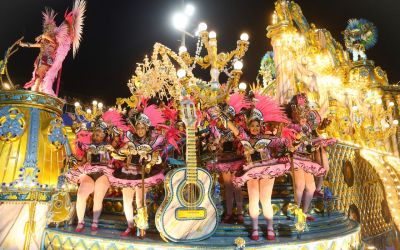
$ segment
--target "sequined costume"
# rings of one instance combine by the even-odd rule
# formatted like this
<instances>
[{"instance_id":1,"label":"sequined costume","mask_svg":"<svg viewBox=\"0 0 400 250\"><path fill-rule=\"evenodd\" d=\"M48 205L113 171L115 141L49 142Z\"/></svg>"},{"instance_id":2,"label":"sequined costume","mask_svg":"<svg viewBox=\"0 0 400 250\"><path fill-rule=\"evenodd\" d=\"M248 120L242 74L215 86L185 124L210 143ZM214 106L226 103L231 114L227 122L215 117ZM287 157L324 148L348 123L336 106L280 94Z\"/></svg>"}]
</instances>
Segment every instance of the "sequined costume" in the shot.
<instances>
[{"instance_id":1,"label":"sequined costume","mask_svg":"<svg viewBox=\"0 0 400 250\"><path fill-rule=\"evenodd\" d=\"M112 173L112 175L108 176L111 185L117 187L128 187L132 188L142 185L142 167L146 168L144 171L145 175L144 182L146 187L150 187L159 184L164 180L163 165L160 153L164 145L164 137L154 132L150 133L148 136L141 138L134 134L128 131L127 136L129 142L117 153L121 156L126 157L123 165ZM145 158L140 162L141 158Z\"/></svg>"}]
</instances>

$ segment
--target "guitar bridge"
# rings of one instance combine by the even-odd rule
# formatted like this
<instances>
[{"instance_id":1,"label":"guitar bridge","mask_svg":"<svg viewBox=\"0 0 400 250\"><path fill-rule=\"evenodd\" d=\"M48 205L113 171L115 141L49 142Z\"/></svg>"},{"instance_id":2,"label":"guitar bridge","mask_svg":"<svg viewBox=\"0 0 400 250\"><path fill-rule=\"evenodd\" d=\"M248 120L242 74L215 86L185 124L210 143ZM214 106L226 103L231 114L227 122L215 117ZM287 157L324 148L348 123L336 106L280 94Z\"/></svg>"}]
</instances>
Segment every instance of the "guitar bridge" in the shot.
<instances>
[{"instance_id":1,"label":"guitar bridge","mask_svg":"<svg viewBox=\"0 0 400 250\"><path fill-rule=\"evenodd\" d=\"M177 220L204 220L207 216L207 212L205 208L188 208L182 207L184 208L179 208L175 210L175 216Z\"/></svg>"}]
</instances>

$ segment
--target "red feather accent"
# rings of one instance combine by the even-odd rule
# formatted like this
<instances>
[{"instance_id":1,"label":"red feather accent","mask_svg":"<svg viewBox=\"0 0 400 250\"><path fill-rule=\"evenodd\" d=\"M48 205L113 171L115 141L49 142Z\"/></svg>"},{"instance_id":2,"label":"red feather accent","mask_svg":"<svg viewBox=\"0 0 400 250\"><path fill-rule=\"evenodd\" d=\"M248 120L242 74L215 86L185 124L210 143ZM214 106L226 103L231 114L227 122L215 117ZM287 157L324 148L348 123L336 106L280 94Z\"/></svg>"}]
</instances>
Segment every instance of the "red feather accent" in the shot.
<instances>
[{"instance_id":1,"label":"red feather accent","mask_svg":"<svg viewBox=\"0 0 400 250\"><path fill-rule=\"evenodd\" d=\"M180 149L178 145L178 141L185 136L185 133L172 126L163 125L159 125L160 128L164 129L165 133L164 135L168 143L167 146L168 144L172 145L180 154Z\"/></svg>"},{"instance_id":2,"label":"red feather accent","mask_svg":"<svg viewBox=\"0 0 400 250\"><path fill-rule=\"evenodd\" d=\"M81 130L83 131L79 131L76 135L75 146L75 154L78 158L79 159L83 157L85 153L85 151L87 147L90 143L91 141L91 137L92 133L91 132L86 130Z\"/></svg>"},{"instance_id":3,"label":"red feather accent","mask_svg":"<svg viewBox=\"0 0 400 250\"><path fill-rule=\"evenodd\" d=\"M284 138L288 140L289 144L290 145L291 145L293 141L296 137L297 131L293 129L287 127L283 127L281 132L282 138Z\"/></svg>"}]
</instances>

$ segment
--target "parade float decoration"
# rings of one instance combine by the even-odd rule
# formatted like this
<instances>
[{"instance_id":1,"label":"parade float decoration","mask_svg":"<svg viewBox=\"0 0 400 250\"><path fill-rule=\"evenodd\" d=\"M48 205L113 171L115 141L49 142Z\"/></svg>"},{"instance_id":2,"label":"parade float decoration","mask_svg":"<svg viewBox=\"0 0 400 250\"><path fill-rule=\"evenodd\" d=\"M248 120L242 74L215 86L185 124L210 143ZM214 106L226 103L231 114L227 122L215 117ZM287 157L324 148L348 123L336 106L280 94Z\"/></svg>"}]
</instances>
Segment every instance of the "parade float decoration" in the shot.
<instances>
[{"instance_id":1,"label":"parade float decoration","mask_svg":"<svg viewBox=\"0 0 400 250\"><path fill-rule=\"evenodd\" d=\"M351 19L343 33L346 49L325 29L308 22L295 1L277 0L271 23L267 28L267 37L271 39L273 50L262 57L257 86L251 90L272 95L284 106L295 94L306 93L311 107L332 121L330 126L318 132L320 136L337 138L340 142L328 150L330 169L325 182L325 199L313 199L313 213L319 220L309 223L298 207L290 204L293 200L290 177L277 178L273 194L273 205L279 241L251 241L248 237L248 225L217 225L219 210L215 211L209 231L194 239L185 236L185 231L190 233L191 227L175 221L169 230L176 227L180 238L167 237L165 227L169 223L161 218L167 203L161 204L163 189L159 187L149 193L148 214L156 223L150 223L149 236L145 239L128 239L119 237L119 231L125 227L122 217L122 200L117 189L111 189L103 204L104 215L99 224L103 229L97 234L76 234L69 225L75 188L63 182L63 175L68 167L71 153L75 149L73 128L88 127L103 111L103 104L95 101L89 107L75 102L75 125L67 125L60 119L64 103L53 95L51 87L60 69L63 58L54 48L54 42L62 42L65 54L80 36L66 32L63 41L56 37L79 14L66 15L64 23L56 28L52 12L47 12L45 20L52 27L53 39L42 38L45 44L53 48L41 75L42 52L35 63L34 80L35 91L16 90L7 70L7 61L21 41L10 47L0 65L2 90L0 94L0 179L2 185L0 196L0 214L9 214L9 221L1 220L0 247L32 249L76 249L149 249L199 248L232 249L257 248L262 249L358 249L364 244L381 248L396 244L396 234L400 228L400 171L398 126L400 98L400 88L396 85L390 85L385 71L366 57L365 51L376 43L377 32L374 24L362 19ZM152 54L139 63L127 85L132 95L126 98L118 98L114 108L124 114L135 108L143 97L178 108L182 100L196 101L190 112L192 118L225 101L230 92L244 92L250 88L244 83L240 83L244 57L249 45L247 33L242 33L235 49L229 52L219 52L216 32L207 30L207 24L199 24L196 52L192 56L183 45L177 53L158 42L154 45ZM206 125L191 120L186 151L187 159L194 161L194 128L202 129ZM219 193L218 175L202 183L214 184L213 191L202 192L206 198ZM208 213L196 208L187 213L175 210L183 219L189 215L203 218ZM194 73L197 66L210 71L210 79L204 79ZM73 13L79 9L83 11L84 2L76 1ZM65 228L54 227L51 223L65 222ZM297 213L297 223L286 219ZM226 83L221 82L220 77L223 72L227 77ZM74 26L76 31L81 31L79 22ZM14 235L20 235L24 237L16 242ZM165 197L173 196L170 188ZM164 242L169 240L180 242L179 244ZM191 170L195 170L194 163L190 162ZM303 236L297 239L299 230ZM52 71L52 64L58 66ZM215 207L212 200L210 207Z\"/></svg>"}]
</instances>

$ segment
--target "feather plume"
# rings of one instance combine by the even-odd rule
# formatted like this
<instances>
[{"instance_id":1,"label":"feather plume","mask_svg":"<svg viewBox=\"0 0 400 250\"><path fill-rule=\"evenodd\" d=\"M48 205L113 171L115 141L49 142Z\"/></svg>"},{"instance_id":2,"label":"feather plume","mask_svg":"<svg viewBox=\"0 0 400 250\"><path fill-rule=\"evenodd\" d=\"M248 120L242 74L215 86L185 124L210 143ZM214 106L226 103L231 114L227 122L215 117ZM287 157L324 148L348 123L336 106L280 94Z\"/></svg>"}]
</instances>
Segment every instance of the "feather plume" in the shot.
<instances>
[{"instance_id":1,"label":"feather plume","mask_svg":"<svg viewBox=\"0 0 400 250\"><path fill-rule=\"evenodd\" d=\"M149 118L150 121L152 126L157 126L157 125L165 123L165 118L160 109L155 105L151 105L144 108L143 113L145 115Z\"/></svg>"},{"instance_id":2,"label":"feather plume","mask_svg":"<svg viewBox=\"0 0 400 250\"><path fill-rule=\"evenodd\" d=\"M106 112L102 115L102 120L108 124L111 124L116 127L124 131L128 131L129 130L129 126L126 125L124 120L122 116L118 111L114 110L110 110Z\"/></svg>"},{"instance_id":3,"label":"feather plume","mask_svg":"<svg viewBox=\"0 0 400 250\"><path fill-rule=\"evenodd\" d=\"M254 93L254 95L256 100L254 107L260 111L261 112L263 116L263 120L266 122L276 122L289 123L288 119L283 110L276 101L269 97L270 96L265 96L258 93Z\"/></svg>"},{"instance_id":4,"label":"feather plume","mask_svg":"<svg viewBox=\"0 0 400 250\"><path fill-rule=\"evenodd\" d=\"M232 106L235 110L235 113L238 114L243 108L247 109L251 107L251 103L245 98L245 96L239 93L235 93L229 96L228 105Z\"/></svg>"},{"instance_id":5,"label":"feather plume","mask_svg":"<svg viewBox=\"0 0 400 250\"><path fill-rule=\"evenodd\" d=\"M66 20L70 26L71 30L71 35L73 51L73 57L75 57L80 45L82 34L83 29L84 15L86 11L86 2L83 0L75 0L73 8L71 12L65 15Z\"/></svg>"},{"instance_id":6,"label":"feather plume","mask_svg":"<svg viewBox=\"0 0 400 250\"><path fill-rule=\"evenodd\" d=\"M89 131L85 130L81 130L76 134L75 147L75 154L79 159L83 157L84 155L85 150L87 150L88 146L91 142L91 137L92 133Z\"/></svg>"},{"instance_id":7,"label":"feather plume","mask_svg":"<svg viewBox=\"0 0 400 250\"><path fill-rule=\"evenodd\" d=\"M49 8L45 8L45 10L46 11L42 12L43 18L43 30L45 30L49 24L50 25L54 26L56 25L55 20L56 15L57 15L53 9Z\"/></svg>"},{"instance_id":8,"label":"feather plume","mask_svg":"<svg viewBox=\"0 0 400 250\"><path fill-rule=\"evenodd\" d=\"M52 87L55 80L58 74L58 73L62 66L62 64L70 49L71 43L71 39L68 33L68 29L67 25L63 24L55 29L56 35L56 40L58 44L54 61L52 65L47 72L43 80L43 88L42 92L52 95L55 95Z\"/></svg>"}]
</instances>

